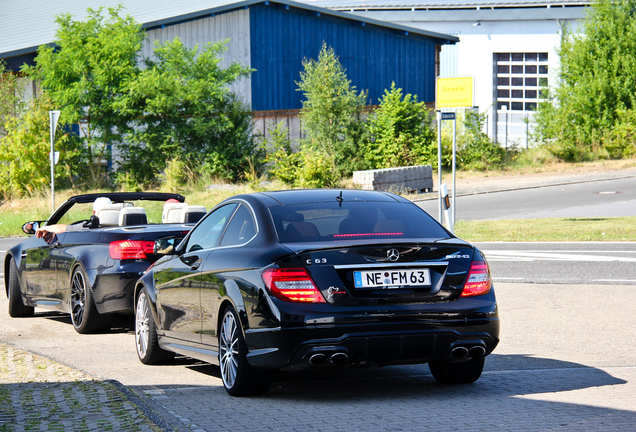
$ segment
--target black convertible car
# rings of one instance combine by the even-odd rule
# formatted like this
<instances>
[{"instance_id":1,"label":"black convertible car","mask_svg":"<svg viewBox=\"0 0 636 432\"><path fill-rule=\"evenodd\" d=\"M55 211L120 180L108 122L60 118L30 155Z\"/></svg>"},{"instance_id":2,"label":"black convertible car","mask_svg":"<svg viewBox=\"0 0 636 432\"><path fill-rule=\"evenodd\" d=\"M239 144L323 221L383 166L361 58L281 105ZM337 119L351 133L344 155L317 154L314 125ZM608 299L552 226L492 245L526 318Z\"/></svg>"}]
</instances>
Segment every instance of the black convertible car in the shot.
<instances>
[{"instance_id":1,"label":"black convertible car","mask_svg":"<svg viewBox=\"0 0 636 432\"><path fill-rule=\"evenodd\" d=\"M167 254L152 265L135 287L136 343L139 359L147 365L170 361L175 352L219 365L225 389L234 396L267 392L273 371L280 369L292 371L312 367L428 363L436 380L446 383L469 383L480 378L486 356L492 352L499 340L498 311L487 262L480 250L457 238L412 202L390 193L347 190L295 190L241 195L225 200L205 216L175 248L167 245L165 239L156 243Z\"/></svg>"},{"instance_id":2,"label":"black convertible car","mask_svg":"<svg viewBox=\"0 0 636 432\"><path fill-rule=\"evenodd\" d=\"M33 316L35 306L70 313L74 327L81 334L110 328L114 312L132 312L134 286L141 274L159 257L153 250L155 240L161 237L171 236L183 238L206 211L202 206L187 206L182 195L163 193L100 193L74 196L61 205L46 221L31 221L22 226L25 233L34 234L38 227L66 225L68 231L44 238L31 237L7 251L4 264L5 286L9 302L9 314L13 317ZM154 213L158 223L149 223L146 206Z\"/></svg>"}]
</instances>

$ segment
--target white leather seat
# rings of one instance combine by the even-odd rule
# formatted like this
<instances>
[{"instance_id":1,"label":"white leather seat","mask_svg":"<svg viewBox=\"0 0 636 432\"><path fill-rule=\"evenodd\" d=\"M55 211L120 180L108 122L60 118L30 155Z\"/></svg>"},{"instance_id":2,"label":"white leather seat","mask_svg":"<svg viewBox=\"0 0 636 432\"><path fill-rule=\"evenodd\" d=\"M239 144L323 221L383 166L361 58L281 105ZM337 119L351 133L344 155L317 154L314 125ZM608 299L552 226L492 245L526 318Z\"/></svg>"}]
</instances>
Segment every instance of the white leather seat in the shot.
<instances>
[{"instance_id":1,"label":"white leather seat","mask_svg":"<svg viewBox=\"0 0 636 432\"><path fill-rule=\"evenodd\" d=\"M145 210L143 207L125 207L120 210L119 215L118 225L122 226L141 225L147 225L147 218Z\"/></svg>"},{"instance_id":2,"label":"white leather seat","mask_svg":"<svg viewBox=\"0 0 636 432\"><path fill-rule=\"evenodd\" d=\"M185 223L195 223L203 217L207 212L206 207L198 205L189 205L181 209L180 222Z\"/></svg>"},{"instance_id":3,"label":"white leather seat","mask_svg":"<svg viewBox=\"0 0 636 432\"><path fill-rule=\"evenodd\" d=\"M162 216L162 223L181 223L181 213L182 209L188 206L186 203L168 203L164 205Z\"/></svg>"},{"instance_id":4,"label":"white leather seat","mask_svg":"<svg viewBox=\"0 0 636 432\"><path fill-rule=\"evenodd\" d=\"M119 225L119 217L121 209L121 204L102 204L96 211L96 215L99 220L100 226L114 226Z\"/></svg>"}]
</instances>

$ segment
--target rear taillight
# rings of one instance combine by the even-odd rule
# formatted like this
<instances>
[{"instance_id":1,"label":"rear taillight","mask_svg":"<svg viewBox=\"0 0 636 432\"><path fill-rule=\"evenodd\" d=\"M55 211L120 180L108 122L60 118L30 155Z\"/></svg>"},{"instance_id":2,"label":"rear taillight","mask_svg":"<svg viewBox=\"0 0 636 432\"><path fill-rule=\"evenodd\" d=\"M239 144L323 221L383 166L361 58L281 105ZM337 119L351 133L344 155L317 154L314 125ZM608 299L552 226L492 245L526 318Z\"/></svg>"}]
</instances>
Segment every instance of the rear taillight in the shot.
<instances>
[{"instance_id":1,"label":"rear taillight","mask_svg":"<svg viewBox=\"0 0 636 432\"><path fill-rule=\"evenodd\" d=\"M147 259L147 254L153 253L154 249L154 242L150 241L128 240L112 241L109 246L109 253L111 258L119 260L130 259Z\"/></svg>"},{"instance_id":2,"label":"rear taillight","mask_svg":"<svg viewBox=\"0 0 636 432\"><path fill-rule=\"evenodd\" d=\"M281 268L277 269L269 269L264 271L262 275L263 280L270 291L275 297L281 300L291 302L314 303L325 303L324 298L305 269L301 268Z\"/></svg>"},{"instance_id":3,"label":"rear taillight","mask_svg":"<svg viewBox=\"0 0 636 432\"><path fill-rule=\"evenodd\" d=\"M488 265L486 261L473 261L467 278L463 288L462 297L476 296L485 294L490 291L492 286L490 273Z\"/></svg>"}]
</instances>

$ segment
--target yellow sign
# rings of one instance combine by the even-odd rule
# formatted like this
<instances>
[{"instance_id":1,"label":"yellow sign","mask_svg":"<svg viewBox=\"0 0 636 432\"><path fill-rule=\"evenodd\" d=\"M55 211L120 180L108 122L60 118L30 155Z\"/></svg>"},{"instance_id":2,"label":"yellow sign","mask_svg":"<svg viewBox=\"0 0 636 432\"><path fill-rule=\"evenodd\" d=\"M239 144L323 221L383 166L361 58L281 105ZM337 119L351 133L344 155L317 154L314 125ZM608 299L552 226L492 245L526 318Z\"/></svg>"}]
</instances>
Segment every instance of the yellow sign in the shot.
<instances>
[{"instance_id":1,"label":"yellow sign","mask_svg":"<svg viewBox=\"0 0 636 432\"><path fill-rule=\"evenodd\" d=\"M436 95L436 108L468 108L473 107L473 77L457 77L455 78L437 78Z\"/></svg>"}]
</instances>

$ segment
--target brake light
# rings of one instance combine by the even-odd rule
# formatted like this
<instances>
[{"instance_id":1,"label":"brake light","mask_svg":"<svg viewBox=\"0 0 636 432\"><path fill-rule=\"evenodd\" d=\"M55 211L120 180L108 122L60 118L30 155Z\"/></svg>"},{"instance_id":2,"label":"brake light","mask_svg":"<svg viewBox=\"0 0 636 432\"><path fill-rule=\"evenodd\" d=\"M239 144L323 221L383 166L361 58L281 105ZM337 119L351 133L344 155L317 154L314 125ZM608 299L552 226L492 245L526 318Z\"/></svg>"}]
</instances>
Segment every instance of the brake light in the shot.
<instances>
[{"instance_id":1,"label":"brake light","mask_svg":"<svg viewBox=\"0 0 636 432\"><path fill-rule=\"evenodd\" d=\"M482 295L488 293L491 289L492 284L489 267L486 261L473 261L466 281L462 292L461 297L465 297Z\"/></svg>"},{"instance_id":2,"label":"brake light","mask_svg":"<svg viewBox=\"0 0 636 432\"><path fill-rule=\"evenodd\" d=\"M109 254L112 259L122 260L125 259L147 259L147 255L154 252L154 242L150 241L128 240L112 241L109 246Z\"/></svg>"},{"instance_id":3,"label":"brake light","mask_svg":"<svg viewBox=\"0 0 636 432\"><path fill-rule=\"evenodd\" d=\"M263 280L270 291L275 297L281 300L290 302L313 303L325 303L324 298L305 269L301 268L281 268L277 269L269 269L264 271L262 275Z\"/></svg>"}]
</instances>

